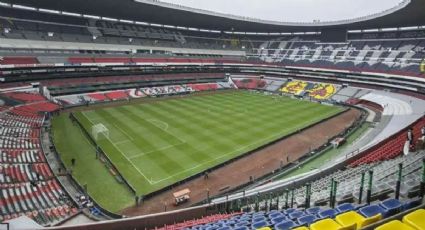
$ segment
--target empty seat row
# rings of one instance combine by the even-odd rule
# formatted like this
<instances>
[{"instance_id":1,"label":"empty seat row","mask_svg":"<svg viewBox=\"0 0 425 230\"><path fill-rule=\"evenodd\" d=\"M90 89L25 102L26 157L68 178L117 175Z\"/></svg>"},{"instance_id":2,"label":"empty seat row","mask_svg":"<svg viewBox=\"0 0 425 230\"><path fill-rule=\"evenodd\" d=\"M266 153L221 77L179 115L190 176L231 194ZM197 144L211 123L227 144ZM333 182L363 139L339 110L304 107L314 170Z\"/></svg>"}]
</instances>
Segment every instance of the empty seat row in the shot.
<instances>
[{"instance_id":1,"label":"empty seat row","mask_svg":"<svg viewBox=\"0 0 425 230\"><path fill-rule=\"evenodd\" d=\"M36 181L47 180L53 177L53 175L49 167L46 163L37 163L33 164L4 164L0 165L0 183L16 183L21 182Z\"/></svg>"},{"instance_id":2,"label":"empty seat row","mask_svg":"<svg viewBox=\"0 0 425 230\"><path fill-rule=\"evenodd\" d=\"M424 209L420 209L415 211L414 211L407 214L403 216L402 221L398 220L389 221L388 223L383 224L376 228L374 229L379 230L425 230L425 211Z\"/></svg>"},{"instance_id":3,"label":"empty seat row","mask_svg":"<svg viewBox=\"0 0 425 230\"><path fill-rule=\"evenodd\" d=\"M39 149L41 148L39 139L24 139L13 137L8 136L4 136L0 138L0 149Z\"/></svg>"},{"instance_id":4,"label":"empty seat row","mask_svg":"<svg viewBox=\"0 0 425 230\"><path fill-rule=\"evenodd\" d=\"M45 162L45 159L43 155L40 150L24 150L14 149L12 150L0 150L0 163L40 163Z\"/></svg>"},{"instance_id":5,"label":"empty seat row","mask_svg":"<svg viewBox=\"0 0 425 230\"><path fill-rule=\"evenodd\" d=\"M421 203L418 200L412 201L401 202L395 199L389 199L372 205L356 205L349 203L340 204L336 209L325 209L321 207L314 207L306 209L295 209L291 208L278 210L252 212L244 213L227 218L204 224L193 226L188 229L205 230L230 230L235 229L239 230L258 229L269 229L286 230L295 229L330 230L351 229L356 230L372 224L405 210L412 208Z\"/></svg>"},{"instance_id":6,"label":"empty seat row","mask_svg":"<svg viewBox=\"0 0 425 230\"><path fill-rule=\"evenodd\" d=\"M29 128L25 127L11 127L3 126L5 127L0 127L0 136L9 136L19 138L39 138L40 134L40 130L38 129Z\"/></svg>"}]
</instances>

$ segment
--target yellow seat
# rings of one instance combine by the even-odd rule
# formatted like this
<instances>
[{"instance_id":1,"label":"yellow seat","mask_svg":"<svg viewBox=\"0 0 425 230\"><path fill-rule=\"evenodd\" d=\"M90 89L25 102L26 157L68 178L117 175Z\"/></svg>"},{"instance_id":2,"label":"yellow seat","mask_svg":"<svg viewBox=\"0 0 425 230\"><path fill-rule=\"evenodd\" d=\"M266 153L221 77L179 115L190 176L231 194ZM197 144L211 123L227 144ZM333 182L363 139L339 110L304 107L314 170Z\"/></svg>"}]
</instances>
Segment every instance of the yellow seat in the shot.
<instances>
[{"instance_id":1,"label":"yellow seat","mask_svg":"<svg viewBox=\"0 0 425 230\"><path fill-rule=\"evenodd\" d=\"M269 227L263 227L258 229L256 230L273 230Z\"/></svg>"},{"instance_id":2,"label":"yellow seat","mask_svg":"<svg viewBox=\"0 0 425 230\"><path fill-rule=\"evenodd\" d=\"M398 220L393 220L374 229L377 230L415 230L415 229L406 224L405 224Z\"/></svg>"},{"instance_id":3,"label":"yellow seat","mask_svg":"<svg viewBox=\"0 0 425 230\"><path fill-rule=\"evenodd\" d=\"M342 226L349 226L355 224L356 224L356 229L361 229L361 226L363 222L364 222L366 218L354 211L350 211L336 216L335 220Z\"/></svg>"},{"instance_id":4,"label":"yellow seat","mask_svg":"<svg viewBox=\"0 0 425 230\"><path fill-rule=\"evenodd\" d=\"M425 209L420 209L406 215L403 217L403 221L404 223L413 227L417 229L418 230L425 230Z\"/></svg>"},{"instance_id":5,"label":"yellow seat","mask_svg":"<svg viewBox=\"0 0 425 230\"><path fill-rule=\"evenodd\" d=\"M355 230L356 228L356 223L346 226L342 226L333 220L328 218L329 219L324 219L316 222L310 225L310 229L313 230Z\"/></svg>"},{"instance_id":6,"label":"yellow seat","mask_svg":"<svg viewBox=\"0 0 425 230\"><path fill-rule=\"evenodd\" d=\"M379 221L382 219L382 215L381 214L377 214L377 215L367 218L365 218L365 220L361 223L360 224L360 228L357 229L360 229L366 226L370 225Z\"/></svg>"},{"instance_id":7,"label":"yellow seat","mask_svg":"<svg viewBox=\"0 0 425 230\"><path fill-rule=\"evenodd\" d=\"M313 230L338 230L341 226L336 222L331 219L324 219L319 221L318 221L310 225L310 229Z\"/></svg>"},{"instance_id":8,"label":"yellow seat","mask_svg":"<svg viewBox=\"0 0 425 230\"><path fill-rule=\"evenodd\" d=\"M292 229L293 230L309 230L309 228L305 227L299 227Z\"/></svg>"},{"instance_id":9,"label":"yellow seat","mask_svg":"<svg viewBox=\"0 0 425 230\"><path fill-rule=\"evenodd\" d=\"M350 211L336 216L335 220L342 226L345 227L351 226L355 224L357 230L361 229L366 226L374 223L377 222L382 219L382 218L381 214L379 214L369 218L366 218L354 211Z\"/></svg>"}]
</instances>

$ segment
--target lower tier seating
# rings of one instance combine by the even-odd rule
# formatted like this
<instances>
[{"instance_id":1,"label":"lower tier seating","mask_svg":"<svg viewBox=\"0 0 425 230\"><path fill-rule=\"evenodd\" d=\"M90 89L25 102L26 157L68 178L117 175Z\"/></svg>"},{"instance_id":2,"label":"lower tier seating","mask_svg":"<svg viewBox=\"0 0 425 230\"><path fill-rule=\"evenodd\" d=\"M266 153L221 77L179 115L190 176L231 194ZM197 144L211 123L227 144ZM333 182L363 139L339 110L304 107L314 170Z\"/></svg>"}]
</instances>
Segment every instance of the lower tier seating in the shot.
<instances>
[{"instance_id":1,"label":"lower tier seating","mask_svg":"<svg viewBox=\"0 0 425 230\"><path fill-rule=\"evenodd\" d=\"M78 208L68 196L55 177L47 162L41 146L41 127L43 124L44 116L38 112L52 111L58 109L57 105L47 101L40 95L20 93L13 96L19 95L20 100L24 103L14 108L10 111L0 113L0 222L16 218L20 216L25 215L31 218L40 224L45 225L51 225L59 222L78 212ZM43 101L39 102L37 100L43 98Z\"/></svg>"},{"instance_id":2,"label":"lower tier seating","mask_svg":"<svg viewBox=\"0 0 425 230\"><path fill-rule=\"evenodd\" d=\"M190 227L186 225L185 229L202 230L210 229L229 230L267 229L288 230L293 229L330 230L353 229L351 230L361 229L372 224L401 212L415 207L419 202L413 203L410 201L403 202L396 199L389 199L370 205L358 205L350 203L339 204L335 209L331 209L322 207L315 207L304 209L297 209L291 208L266 211L247 212L231 216L227 218L209 222ZM404 217L402 220L410 225L415 229L422 229L413 226L420 226L425 220L420 218L424 215L424 210L418 210ZM175 226L168 226L163 229L180 229Z\"/></svg>"}]
</instances>

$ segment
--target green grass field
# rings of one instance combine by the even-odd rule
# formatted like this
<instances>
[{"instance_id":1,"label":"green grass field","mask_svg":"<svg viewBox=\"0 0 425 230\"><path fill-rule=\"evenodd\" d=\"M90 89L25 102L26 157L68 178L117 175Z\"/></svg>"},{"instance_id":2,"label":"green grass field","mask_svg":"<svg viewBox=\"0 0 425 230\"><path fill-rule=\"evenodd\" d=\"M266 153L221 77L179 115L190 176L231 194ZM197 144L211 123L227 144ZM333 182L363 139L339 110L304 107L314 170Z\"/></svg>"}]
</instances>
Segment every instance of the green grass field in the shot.
<instances>
[{"instance_id":1,"label":"green grass field","mask_svg":"<svg viewBox=\"0 0 425 230\"><path fill-rule=\"evenodd\" d=\"M150 193L201 172L295 131L324 119L341 111L341 108L300 101L287 98L274 99L273 97L245 92L232 93L193 97L109 108L75 113L75 115L90 134L93 125L101 123L107 127L110 133L108 138L100 138L97 142L112 161L123 176L139 195Z\"/></svg>"},{"instance_id":2,"label":"green grass field","mask_svg":"<svg viewBox=\"0 0 425 230\"><path fill-rule=\"evenodd\" d=\"M296 100L286 97L269 96L245 91L238 91L210 95L194 96L157 101L147 99L148 103L135 104L109 108L103 108L74 113L76 117L90 134L93 124L103 123L109 130L109 138L98 139L97 143L105 152L123 176L139 195L148 194L234 158L256 148L341 112L344 108ZM55 144L65 163L70 168L70 158L77 158L77 163L74 169L74 176L81 185L88 184L89 194L100 204L110 211L118 211L131 205L134 201L133 196L127 187L117 182L100 161L95 159L94 148L76 125L71 122L67 114L62 114L53 120Z\"/></svg>"}]
</instances>

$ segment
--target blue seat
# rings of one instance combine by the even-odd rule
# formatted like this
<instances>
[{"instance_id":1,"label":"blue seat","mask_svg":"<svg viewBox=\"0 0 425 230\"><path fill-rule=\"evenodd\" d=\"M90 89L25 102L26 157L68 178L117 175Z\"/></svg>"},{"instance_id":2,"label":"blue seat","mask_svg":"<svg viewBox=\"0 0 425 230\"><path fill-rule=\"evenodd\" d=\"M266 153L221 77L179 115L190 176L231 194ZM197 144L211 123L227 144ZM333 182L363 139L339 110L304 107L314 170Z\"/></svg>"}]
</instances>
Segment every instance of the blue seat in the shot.
<instances>
[{"instance_id":1,"label":"blue seat","mask_svg":"<svg viewBox=\"0 0 425 230\"><path fill-rule=\"evenodd\" d=\"M350 211L355 210L355 206L353 204L349 203L345 203L338 205L336 209L339 213L342 213Z\"/></svg>"},{"instance_id":2,"label":"blue seat","mask_svg":"<svg viewBox=\"0 0 425 230\"><path fill-rule=\"evenodd\" d=\"M411 209L416 207L420 205L421 205L422 201L422 199L420 198L412 198L414 199L410 199L403 202L402 209L405 210Z\"/></svg>"},{"instance_id":3,"label":"blue seat","mask_svg":"<svg viewBox=\"0 0 425 230\"><path fill-rule=\"evenodd\" d=\"M240 227L236 227L232 230L249 230L249 228L245 226L238 226Z\"/></svg>"},{"instance_id":4,"label":"blue seat","mask_svg":"<svg viewBox=\"0 0 425 230\"><path fill-rule=\"evenodd\" d=\"M380 206L385 209L385 211L389 217L390 216L396 214L400 212L402 208L402 204L399 200L391 198L386 200L385 200L380 203Z\"/></svg>"},{"instance_id":5,"label":"blue seat","mask_svg":"<svg viewBox=\"0 0 425 230\"><path fill-rule=\"evenodd\" d=\"M321 208L319 207L310 207L312 208L308 208L305 212L308 214L312 214L314 215L320 212L321 210Z\"/></svg>"},{"instance_id":6,"label":"blue seat","mask_svg":"<svg viewBox=\"0 0 425 230\"><path fill-rule=\"evenodd\" d=\"M377 205L370 205L359 209L359 212L364 216L368 218L376 215L379 214L384 215L382 216L386 217L386 213L384 209L381 206Z\"/></svg>"},{"instance_id":7,"label":"blue seat","mask_svg":"<svg viewBox=\"0 0 425 230\"><path fill-rule=\"evenodd\" d=\"M288 215L293 212L297 210L293 208L289 208L285 210L284 209L284 214Z\"/></svg>"},{"instance_id":8,"label":"blue seat","mask_svg":"<svg viewBox=\"0 0 425 230\"><path fill-rule=\"evenodd\" d=\"M254 218L253 216L252 222L254 222L265 221L267 218L263 216L255 216Z\"/></svg>"},{"instance_id":9,"label":"blue seat","mask_svg":"<svg viewBox=\"0 0 425 230\"><path fill-rule=\"evenodd\" d=\"M283 216L273 218L271 219L271 223L274 224L274 225L286 220L288 219L286 217L282 215Z\"/></svg>"},{"instance_id":10,"label":"blue seat","mask_svg":"<svg viewBox=\"0 0 425 230\"><path fill-rule=\"evenodd\" d=\"M256 216L264 216L265 212L264 211L261 211L253 213L252 217L253 215L253 217Z\"/></svg>"},{"instance_id":11,"label":"blue seat","mask_svg":"<svg viewBox=\"0 0 425 230\"><path fill-rule=\"evenodd\" d=\"M314 216L316 215L305 215L297 219L298 223L301 225L307 225L307 226L316 221L318 219Z\"/></svg>"},{"instance_id":12,"label":"blue seat","mask_svg":"<svg viewBox=\"0 0 425 230\"><path fill-rule=\"evenodd\" d=\"M242 220L244 221L240 221L235 224L235 226L239 227L244 226L248 226L250 223L248 221Z\"/></svg>"},{"instance_id":13,"label":"blue seat","mask_svg":"<svg viewBox=\"0 0 425 230\"><path fill-rule=\"evenodd\" d=\"M338 211L334 209L329 209L321 211L317 214L319 216L317 217L324 218L334 218L338 213Z\"/></svg>"},{"instance_id":14,"label":"blue seat","mask_svg":"<svg viewBox=\"0 0 425 230\"><path fill-rule=\"evenodd\" d=\"M232 228L228 226L224 226L217 229L218 230L231 230Z\"/></svg>"},{"instance_id":15,"label":"blue seat","mask_svg":"<svg viewBox=\"0 0 425 230\"><path fill-rule=\"evenodd\" d=\"M289 218L294 220L304 215L305 213L301 211L295 211L291 213L288 215Z\"/></svg>"},{"instance_id":16,"label":"blue seat","mask_svg":"<svg viewBox=\"0 0 425 230\"><path fill-rule=\"evenodd\" d=\"M252 225L252 227L256 229L264 227L269 226L269 223L266 221L257 221L259 222L254 222Z\"/></svg>"},{"instance_id":17,"label":"blue seat","mask_svg":"<svg viewBox=\"0 0 425 230\"><path fill-rule=\"evenodd\" d=\"M234 220L229 220L225 223L228 225L235 225L236 223L236 221Z\"/></svg>"},{"instance_id":18,"label":"blue seat","mask_svg":"<svg viewBox=\"0 0 425 230\"><path fill-rule=\"evenodd\" d=\"M280 212L273 212L275 213L271 213L267 216L272 219L273 218L284 216L285 215Z\"/></svg>"},{"instance_id":19,"label":"blue seat","mask_svg":"<svg viewBox=\"0 0 425 230\"><path fill-rule=\"evenodd\" d=\"M278 224L274 226L276 228L274 229L281 230L290 230L292 228L297 226L298 225L294 222L289 220L287 221L285 221Z\"/></svg>"}]
</instances>

